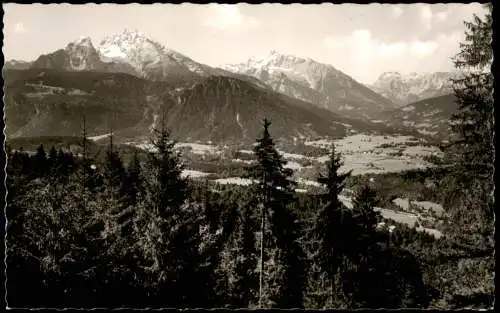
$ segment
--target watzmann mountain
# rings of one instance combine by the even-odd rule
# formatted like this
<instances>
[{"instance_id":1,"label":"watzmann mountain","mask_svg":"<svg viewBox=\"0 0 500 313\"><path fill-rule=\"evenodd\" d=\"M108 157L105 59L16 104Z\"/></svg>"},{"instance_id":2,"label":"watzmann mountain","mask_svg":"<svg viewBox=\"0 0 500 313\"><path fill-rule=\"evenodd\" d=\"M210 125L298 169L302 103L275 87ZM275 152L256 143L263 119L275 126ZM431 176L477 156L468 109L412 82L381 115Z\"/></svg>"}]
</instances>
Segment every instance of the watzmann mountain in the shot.
<instances>
[{"instance_id":1,"label":"watzmann mountain","mask_svg":"<svg viewBox=\"0 0 500 313\"><path fill-rule=\"evenodd\" d=\"M165 48L164 46L136 31L124 31L123 33L105 38L95 47L90 38L84 37L70 43L64 48L49 54L43 55L33 62L31 68L45 68L74 71L87 71L120 72L135 75L139 77L151 80L166 80L197 76L205 76L221 74L221 70L198 63L186 56L173 50Z\"/></svg>"}]
</instances>

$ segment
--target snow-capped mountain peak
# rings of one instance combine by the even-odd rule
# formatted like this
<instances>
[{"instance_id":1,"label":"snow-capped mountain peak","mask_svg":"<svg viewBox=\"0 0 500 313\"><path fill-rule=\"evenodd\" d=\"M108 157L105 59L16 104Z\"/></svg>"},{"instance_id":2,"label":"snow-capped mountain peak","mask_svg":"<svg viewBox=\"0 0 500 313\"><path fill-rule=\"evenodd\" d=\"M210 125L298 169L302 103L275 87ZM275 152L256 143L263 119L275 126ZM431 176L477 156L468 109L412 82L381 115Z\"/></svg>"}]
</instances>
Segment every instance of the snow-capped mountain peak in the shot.
<instances>
[{"instance_id":1,"label":"snow-capped mountain peak","mask_svg":"<svg viewBox=\"0 0 500 313\"><path fill-rule=\"evenodd\" d=\"M141 32L125 30L120 34L109 36L102 40L99 47L100 54L103 61L116 60L128 63L140 73L143 73L152 67L168 67L176 72L182 71L185 72L191 72L200 75L206 75L212 71L210 67L197 63L188 57L174 50L167 48L158 42L150 38Z\"/></svg>"},{"instance_id":2,"label":"snow-capped mountain peak","mask_svg":"<svg viewBox=\"0 0 500 313\"><path fill-rule=\"evenodd\" d=\"M162 45L150 39L140 32L136 31L130 31L126 30L120 34L106 37L102 40L98 49L104 61L108 61L108 59L121 59L127 61L135 68L137 69L141 68L141 64L145 62L152 63L159 61L165 49Z\"/></svg>"},{"instance_id":3,"label":"snow-capped mountain peak","mask_svg":"<svg viewBox=\"0 0 500 313\"><path fill-rule=\"evenodd\" d=\"M280 53L275 50L270 50L267 54L260 58L252 57L244 63L223 65L222 68L237 73L253 76L263 81L267 81L274 88L280 89L277 85L279 81L286 78L305 87L320 91L325 88L324 79L328 74L343 80L353 80L346 75L340 75L340 72L331 65L317 62L309 58L305 58L288 54L284 54Z\"/></svg>"},{"instance_id":4,"label":"snow-capped mountain peak","mask_svg":"<svg viewBox=\"0 0 500 313\"><path fill-rule=\"evenodd\" d=\"M383 73L379 76L378 81L380 81L388 79L401 77L403 75L399 72L393 71L388 71Z\"/></svg>"},{"instance_id":5,"label":"snow-capped mountain peak","mask_svg":"<svg viewBox=\"0 0 500 313\"><path fill-rule=\"evenodd\" d=\"M348 102L366 103L371 107L367 110L373 110L382 107L393 106L391 102L377 95L372 91L355 81L350 77L329 64L324 64L311 59L293 55L279 53L275 50L271 50L262 57L251 57L245 62L237 64L229 64L222 66L223 69L240 74L252 76L264 82L276 91L280 92L299 99L314 103L323 108L328 108L334 111L339 110L341 104ZM345 101L345 98L349 98L349 91L353 91L356 95ZM364 101L356 100L359 96Z\"/></svg>"},{"instance_id":6,"label":"snow-capped mountain peak","mask_svg":"<svg viewBox=\"0 0 500 313\"><path fill-rule=\"evenodd\" d=\"M457 77L458 73L454 72L418 73L414 72L404 75L398 72L386 72L381 74L375 83L370 87L375 91L397 103L404 104L428 98L452 93L452 83L451 79Z\"/></svg>"},{"instance_id":7,"label":"snow-capped mountain peak","mask_svg":"<svg viewBox=\"0 0 500 313\"><path fill-rule=\"evenodd\" d=\"M138 30L125 30L120 33L106 37L95 47L89 37L82 37L68 44L66 48L49 54L40 56L37 60L33 62L33 67L44 68L54 68L79 71L90 70L117 72L122 72L153 80L163 80L195 75L208 76L221 71L199 63L178 52L167 48Z\"/></svg>"}]
</instances>

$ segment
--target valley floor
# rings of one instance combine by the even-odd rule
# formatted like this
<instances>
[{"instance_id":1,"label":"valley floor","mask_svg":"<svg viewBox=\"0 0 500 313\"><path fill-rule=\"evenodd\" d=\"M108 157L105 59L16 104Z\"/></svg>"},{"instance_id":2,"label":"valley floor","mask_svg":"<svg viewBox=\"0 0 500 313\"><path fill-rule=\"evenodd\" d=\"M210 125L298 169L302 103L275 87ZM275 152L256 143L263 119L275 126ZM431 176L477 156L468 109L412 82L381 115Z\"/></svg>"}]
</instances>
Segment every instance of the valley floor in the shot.
<instances>
[{"instance_id":1,"label":"valley floor","mask_svg":"<svg viewBox=\"0 0 500 313\"><path fill-rule=\"evenodd\" d=\"M342 154L344 161L343 171L352 171L353 176L372 175L371 181L375 180L378 174L387 173L395 173L409 170L424 169L435 165L429 161L429 157L441 158L441 153L438 147L431 145L424 140L410 136L388 136L364 134L356 134L337 140L327 140L307 141L300 144L305 153L289 152L290 147L278 147L279 151L287 162L286 167L294 170L294 178L298 184L296 191L302 193L313 192L321 186L314 180L322 170L329 157L327 153L333 142L337 151ZM231 184L245 186L252 184L252 179L228 175L224 168L233 165L248 165L253 163L251 147L244 148L240 147L218 146L208 143L190 143L182 142L177 145L181 152L186 165L183 176L195 179L207 179L217 184ZM414 202L412 204L424 208L419 212L412 212L408 207L408 199L397 198L393 201L395 205L390 208L377 208L384 218L413 227L439 238L442 234L440 230L434 228L421 226L422 222L431 218L434 222L435 217L429 217L430 208L443 207L439 204L428 201L424 203ZM215 172L208 172L203 170L203 166L198 166L200 161L205 161L218 165ZM146 150L152 150L151 144L145 143L128 142L127 144ZM352 207L351 198L348 191L341 199L347 207ZM309 152L318 147L323 154L317 153L313 157ZM99 140L107 135L93 137Z\"/></svg>"}]
</instances>

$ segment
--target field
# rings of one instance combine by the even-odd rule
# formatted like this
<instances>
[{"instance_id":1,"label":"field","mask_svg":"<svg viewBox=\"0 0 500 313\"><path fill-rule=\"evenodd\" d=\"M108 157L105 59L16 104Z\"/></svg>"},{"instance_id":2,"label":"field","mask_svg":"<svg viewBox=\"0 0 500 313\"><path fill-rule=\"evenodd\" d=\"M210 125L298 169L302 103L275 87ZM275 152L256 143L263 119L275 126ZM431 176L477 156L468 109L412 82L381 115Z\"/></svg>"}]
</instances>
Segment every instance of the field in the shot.
<instances>
[{"instance_id":1,"label":"field","mask_svg":"<svg viewBox=\"0 0 500 313\"><path fill-rule=\"evenodd\" d=\"M333 141L325 139L294 145L277 145L278 150L287 162L286 167L294 170L293 178L297 183L296 193L314 193L322 188L316 181L318 174L323 171L329 156L330 147L333 142L337 151L342 153L344 164L340 171L352 171L352 176L360 176L369 174L373 176L370 181L374 181L379 174L394 173L411 170L425 169L434 166L425 159L431 156L440 158L441 154L439 149L422 139L409 136L386 136L362 134L357 134ZM217 184L249 186L253 181L243 177L246 168L255 162L251 147L231 146L217 146L210 143L192 143L181 142L176 145L180 152L186 167L183 174L193 179L207 179ZM377 209L385 219L389 219L412 227L417 226L417 230L429 233L437 237L441 237L441 232L433 227L442 212L442 205L429 201L413 201L410 209L408 205L408 199L397 198L387 207ZM340 198L347 207L352 207L351 198L348 189L345 195ZM151 145L147 143L127 143L143 149L149 150Z\"/></svg>"},{"instance_id":2,"label":"field","mask_svg":"<svg viewBox=\"0 0 500 313\"><path fill-rule=\"evenodd\" d=\"M295 170L297 178L309 178L311 171L314 172L313 177L328 159L328 150L333 142L337 150L344 156L344 171L352 171L352 175L360 175L368 173L376 174L390 172L399 172L405 170L426 168L434 165L424 159L429 156L439 157L441 153L437 147L429 145L426 141L409 136L383 136L360 134L356 134L336 141L322 140L306 142L302 145L292 146L278 146L279 151L288 162L287 167ZM186 165L192 170L203 170L196 167L196 162L210 160L224 166L232 163L252 165L252 151L248 148L242 149L232 146L218 146L207 143L191 143L181 142L176 145L182 153ZM128 142L127 144L146 150L151 150L151 144ZM105 137L105 135L93 137L100 140Z\"/></svg>"}]
</instances>

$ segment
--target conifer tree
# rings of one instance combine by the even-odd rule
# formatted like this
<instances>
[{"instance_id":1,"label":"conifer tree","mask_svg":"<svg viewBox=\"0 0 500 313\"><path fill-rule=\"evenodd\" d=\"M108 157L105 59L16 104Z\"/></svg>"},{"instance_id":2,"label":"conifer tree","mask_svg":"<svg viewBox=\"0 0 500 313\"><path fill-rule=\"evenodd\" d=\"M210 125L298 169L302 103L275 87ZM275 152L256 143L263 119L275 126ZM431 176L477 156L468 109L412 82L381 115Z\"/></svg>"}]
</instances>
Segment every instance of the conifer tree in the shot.
<instances>
[{"instance_id":1,"label":"conifer tree","mask_svg":"<svg viewBox=\"0 0 500 313\"><path fill-rule=\"evenodd\" d=\"M456 136L453 145L458 153L458 162L461 167L460 172L466 177L473 176L488 180L492 180L494 153L493 77L491 70L493 57L492 42L492 4L486 5L488 11L483 20L475 14L473 22L464 22L467 29L466 33L465 42L460 44L461 50L455 57L455 67L463 72L461 77L453 81L455 94L459 107L457 113L453 115L451 120L452 130Z\"/></svg>"},{"instance_id":2,"label":"conifer tree","mask_svg":"<svg viewBox=\"0 0 500 313\"><path fill-rule=\"evenodd\" d=\"M150 153L146 168L145 193L137 205L134 230L138 248L142 257L143 279L144 287L155 295L156 305L165 306L181 307L194 304L190 297L198 296L191 293L190 287L196 279L195 275L199 259L199 250L200 236L198 216L199 212L195 206L186 203L189 192L187 181L181 175L183 167L178 154L174 149L175 141L170 138L170 132L163 123L161 129L155 129L152 143L156 151Z\"/></svg>"},{"instance_id":3,"label":"conifer tree","mask_svg":"<svg viewBox=\"0 0 500 313\"><path fill-rule=\"evenodd\" d=\"M54 171L57 166L57 152L54 146L52 146L49 153L49 157L48 158L51 171L54 172Z\"/></svg>"},{"instance_id":4,"label":"conifer tree","mask_svg":"<svg viewBox=\"0 0 500 313\"><path fill-rule=\"evenodd\" d=\"M123 194L125 175L126 174L122 159L121 158L113 143L113 133L111 133L109 137L109 143L108 148L106 152L105 164L104 169L104 176L106 183L109 187L115 187L119 188L121 194Z\"/></svg>"},{"instance_id":5,"label":"conifer tree","mask_svg":"<svg viewBox=\"0 0 500 313\"><path fill-rule=\"evenodd\" d=\"M491 67L493 55L492 46L492 4L486 5L488 11L483 20L474 14L474 22L464 22L467 29L465 42L461 44L461 50L455 58L455 67L464 71L463 77L454 81L454 90L459 106L459 110L452 118L452 129L455 135L455 140L452 146L448 151L450 156L454 156L458 166L455 172L458 177L457 183L462 188L454 188L462 191L467 190L466 200L472 203L479 201L475 206L477 208L474 219L460 222L460 216L465 216L464 212L457 212L451 215L457 217L453 223L457 223L463 227L462 231L457 231L457 235L465 235L462 239L473 236L462 232L476 227L470 227L472 222L479 228L486 225L492 226L493 212L494 137L493 94L493 76L491 72ZM466 222L468 227L463 226L462 222Z\"/></svg>"},{"instance_id":6,"label":"conifer tree","mask_svg":"<svg viewBox=\"0 0 500 313\"><path fill-rule=\"evenodd\" d=\"M475 15L472 22L465 22L466 36L455 59L455 67L463 73L462 77L454 81L454 89L458 104L458 111L451 119L454 138L453 144L447 151L451 159L455 162L454 181L449 184L446 207L448 219L446 223L445 235L451 242L457 254L463 255L465 259L458 262L465 264L458 267L456 277L452 279L457 282L452 290L447 290L451 298L460 299L461 306L468 304L490 306L493 300L494 284L494 270L492 261L494 253L494 156L495 152L494 145L495 136L494 127L494 103L493 94L494 82L491 68L493 57L492 41L493 23L493 4L485 4L487 11L483 19Z\"/></svg>"},{"instance_id":7,"label":"conifer tree","mask_svg":"<svg viewBox=\"0 0 500 313\"><path fill-rule=\"evenodd\" d=\"M127 223L127 218L123 218L124 216L131 217L129 213L130 209L125 202L124 191L125 169L121 158L118 152L113 145L113 133L111 132L109 139L109 143L102 172L103 176L103 184L98 192L97 199L100 209L96 218L102 220L104 229L102 233L104 249L108 252L106 262L111 266L112 261L119 261L121 256L120 253L122 245L126 243L127 238L119 236L122 230L122 223ZM114 255L115 260L112 260Z\"/></svg>"},{"instance_id":8,"label":"conifer tree","mask_svg":"<svg viewBox=\"0 0 500 313\"><path fill-rule=\"evenodd\" d=\"M329 299L326 306L334 306L337 301L336 291L340 288L336 284L336 276L339 272L347 248L352 242L349 237L349 232L353 230L346 226L349 221L350 215L348 211L338 197L345 187L345 180L350 176L351 172L340 174L340 169L343 164L341 158L341 154L336 152L335 146L332 146L329 160L327 164L327 171L326 175L320 174L317 181L325 187L326 192L320 195L323 205L321 206L314 219L311 235L314 249L313 259L323 273L325 273L329 292Z\"/></svg>"},{"instance_id":9,"label":"conifer tree","mask_svg":"<svg viewBox=\"0 0 500 313\"><path fill-rule=\"evenodd\" d=\"M103 228L101 235L102 237L102 245L107 254L102 256L108 266L109 273L116 272L120 264L115 263L122 257L121 253L123 246L126 242L127 238L120 236L121 230L121 223L125 222L122 216L127 208L127 204L124 200L124 189L125 169L121 158L118 152L113 145L113 134L111 133L103 170L103 184L97 195L97 201L100 209L96 213L95 220L102 220ZM111 270L111 267L115 267L115 271Z\"/></svg>"},{"instance_id":10,"label":"conifer tree","mask_svg":"<svg viewBox=\"0 0 500 313\"><path fill-rule=\"evenodd\" d=\"M57 156L55 164L55 168L57 175L64 176L69 172L69 165L68 165L66 160L67 158L65 154L62 150L62 148L59 148L57 152Z\"/></svg>"},{"instance_id":11,"label":"conifer tree","mask_svg":"<svg viewBox=\"0 0 500 313\"><path fill-rule=\"evenodd\" d=\"M174 149L176 142L170 138L170 131L164 125L161 130L155 129L152 144L157 151L153 153L149 153L148 168L148 173L152 176L148 183L149 191L156 192L154 195L160 202L155 204L157 213L165 217L176 212L185 201L188 195L188 185L186 180L181 177L183 166L179 156Z\"/></svg>"},{"instance_id":12,"label":"conifer tree","mask_svg":"<svg viewBox=\"0 0 500 313\"><path fill-rule=\"evenodd\" d=\"M300 308L303 304L303 281L304 277L302 260L303 255L297 240L299 236L299 227L296 223L296 218L289 206L293 200L294 182L290 180L292 173L291 169L283 168L286 162L277 151L269 132L270 123L266 118L263 125L264 129L262 138L257 139L257 144L254 149L257 159L257 164L250 169L250 176L259 182L257 192L259 194L261 210L260 214L261 232L260 243L261 249L260 254L259 307L274 306L282 308ZM272 268L266 269L264 265L274 264ZM268 277L264 278L266 271ZM266 259L273 262L265 262Z\"/></svg>"},{"instance_id":13,"label":"conifer tree","mask_svg":"<svg viewBox=\"0 0 500 313\"><path fill-rule=\"evenodd\" d=\"M368 185L363 185L358 191L353 203L353 214L354 222L357 226L358 240L357 247L360 248L362 253L366 253L373 243L374 245L376 227L379 219L380 219L380 214L374 210L379 201L375 191Z\"/></svg>"},{"instance_id":14,"label":"conifer tree","mask_svg":"<svg viewBox=\"0 0 500 313\"><path fill-rule=\"evenodd\" d=\"M40 144L38 148L37 149L35 156L34 154L32 165L33 163L34 174L38 177L42 177L46 173L47 169L48 162L46 152L45 152L43 144Z\"/></svg>"},{"instance_id":15,"label":"conifer tree","mask_svg":"<svg viewBox=\"0 0 500 313\"><path fill-rule=\"evenodd\" d=\"M76 173L77 178L80 183L82 190L82 195L86 195L90 192L94 191L97 186L97 172L94 164L92 164L93 160L89 153L89 146L87 134L86 118L83 115L82 120L82 135L80 144L80 148L82 149L81 157L78 162ZM86 196L84 198L85 202L87 200Z\"/></svg>"}]
</instances>

